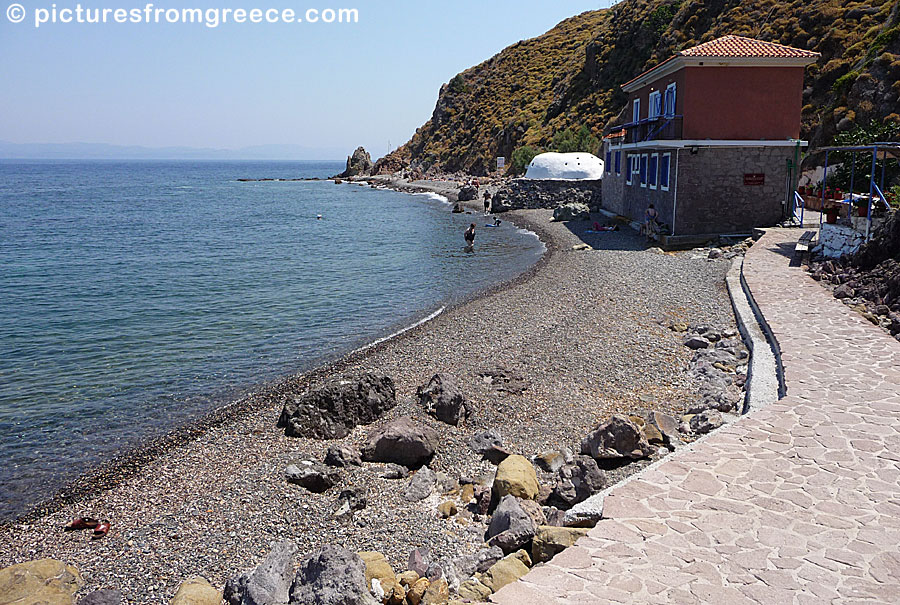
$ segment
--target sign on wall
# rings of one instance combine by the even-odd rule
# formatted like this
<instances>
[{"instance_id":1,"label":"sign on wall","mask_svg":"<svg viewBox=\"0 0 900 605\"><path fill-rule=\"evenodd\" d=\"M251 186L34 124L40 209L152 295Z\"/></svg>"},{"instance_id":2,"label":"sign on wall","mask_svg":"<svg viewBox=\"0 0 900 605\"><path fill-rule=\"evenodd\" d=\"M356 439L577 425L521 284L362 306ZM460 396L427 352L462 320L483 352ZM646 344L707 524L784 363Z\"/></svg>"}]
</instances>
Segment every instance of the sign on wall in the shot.
<instances>
[{"instance_id":1,"label":"sign on wall","mask_svg":"<svg viewBox=\"0 0 900 605\"><path fill-rule=\"evenodd\" d=\"M498 170L502 170L505 166L505 157L497 157L496 160L497 164L497 168Z\"/></svg>"},{"instance_id":2,"label":"sign on wall","mask_svg":"<svg viewBox=\"0 0 900 605\"><path fill-rule=\"evenodd\" d=\"M743 182L745 186L761 186L765 184L765 173L745 173L743 178Z\"/></svg>"}]
</instances>

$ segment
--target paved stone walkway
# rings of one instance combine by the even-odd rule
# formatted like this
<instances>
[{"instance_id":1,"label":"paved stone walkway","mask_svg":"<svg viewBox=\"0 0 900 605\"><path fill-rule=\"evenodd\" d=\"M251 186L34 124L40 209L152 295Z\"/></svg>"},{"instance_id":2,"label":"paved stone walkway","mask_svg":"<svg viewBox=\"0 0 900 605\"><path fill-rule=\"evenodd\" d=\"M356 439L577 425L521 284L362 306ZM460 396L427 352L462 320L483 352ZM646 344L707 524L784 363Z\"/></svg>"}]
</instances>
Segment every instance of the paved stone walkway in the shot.
<instances>
[{"instance_id":1,"label":"paved stone walkway","mask_svg":"<svg viewBox=\"0 0 900 605\"><path fill-rule=\"evenodd\" d=\"M495 603L514 605L557 603L692 603L741 604L900 603L900 343L837 301L799 268L790 267L783 251L792 249L798 230L773 230L749 251L743 267L748 285L781 346L788 396L719 430L691 451L673 455L657 468L614 491L604 502L604 519L580 542L492 596Z\"/></svg>"}]
</instances>

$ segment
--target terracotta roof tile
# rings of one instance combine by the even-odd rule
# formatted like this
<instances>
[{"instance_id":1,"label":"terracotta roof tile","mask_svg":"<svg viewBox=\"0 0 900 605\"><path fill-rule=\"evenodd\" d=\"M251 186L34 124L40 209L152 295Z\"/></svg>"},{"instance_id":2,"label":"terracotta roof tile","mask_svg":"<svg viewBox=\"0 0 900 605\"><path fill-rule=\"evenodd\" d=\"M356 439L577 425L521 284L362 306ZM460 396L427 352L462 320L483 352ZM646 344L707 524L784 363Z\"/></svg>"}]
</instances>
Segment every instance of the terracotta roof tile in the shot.
<instances>
[{"instance_id":1,"label":"terracotta roof tile","mask_svg":"<svg viewBox=\"0 0 900 605\"><path fill-rule=\"evenodd\" d=\"M813 58L818 57L819 53L765 41L733 35L727 35L679 52L678 55L690 57L725 57L729 58L740 57L765 58Z\"/></svg>"}]
</instances>

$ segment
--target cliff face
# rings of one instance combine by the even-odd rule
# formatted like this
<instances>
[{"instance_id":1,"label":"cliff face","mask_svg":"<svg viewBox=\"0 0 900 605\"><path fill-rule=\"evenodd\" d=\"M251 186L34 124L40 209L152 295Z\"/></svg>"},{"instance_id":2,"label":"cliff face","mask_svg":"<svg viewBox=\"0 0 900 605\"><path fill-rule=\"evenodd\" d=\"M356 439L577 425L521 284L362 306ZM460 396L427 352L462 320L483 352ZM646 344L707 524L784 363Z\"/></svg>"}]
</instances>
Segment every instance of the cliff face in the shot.
<instances>
[{"instance_id":1,"label":"cliff face","mask_svg":"<svg viewBox=\"0 0 900 605\"><path fill-rule=\"evenodd\" d=\"M835 133L868 123L871 119L899 121L900 88L900 0L875 0L868 2L825 0L624 0L612 8L584 13L566 20L541 36L514 44L484 63L462 72L441 88L433 115L405 145L375 165L384 171L410 165L423 170L458 171L481 175L492 170L497 156L510 157L515 149L527 145L549 151L554 134L567 129L578 131L584 124L596 135L601 136L604 126L622 110L626 99L619 86L680 50L728 34L748 36L821 52L821 59L807 71L803 115L803 136L815 145L830 141Z\"/></svg>"}]
</instances>

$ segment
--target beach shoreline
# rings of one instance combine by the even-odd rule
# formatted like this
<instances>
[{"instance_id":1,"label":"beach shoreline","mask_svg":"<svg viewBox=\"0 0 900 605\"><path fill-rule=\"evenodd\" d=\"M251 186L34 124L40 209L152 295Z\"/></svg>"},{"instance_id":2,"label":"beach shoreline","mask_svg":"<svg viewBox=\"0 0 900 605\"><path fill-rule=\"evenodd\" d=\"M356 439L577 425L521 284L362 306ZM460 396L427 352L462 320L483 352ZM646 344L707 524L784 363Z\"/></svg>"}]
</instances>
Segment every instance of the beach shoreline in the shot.
<instances>
[{"instance_id":1,"label":"beach shoreline","mask_svg":"<svg viewBox=\"0 0 900 605\"><path fill-rule=\"evenodd\" d=\"M460 301L429 321L307 373L287 377L123 457L24 520L7 524L0 545L0 567L45 556L73 563L88 580L83 592L101 588L121 588L128 602L166 603L184 578L200 574L221 587L226 579L257 564L276 540L293 540L303 553L329 542L354 550L378 550L401 571L411 548L430 547L436 557L451 558L476 551L483 543L484 519L465 517L443 518L436 512L438 494L414 504L401 497L407 482L382 478L378 464L344 468L339 485L318 495L285 482L284 467L300 460L320 461L330 444L360 448L369 433L393 418L408 415L440 432L441 444L432 466L455 481L491 482L494 467L470 450L470 435L489 429L501 431L507 448L528 457L563 447L576 451L581 438L604 417L651 408L678 414L696 397L696 387L687 371L690 353L668 326L674 320L728 327L734 320L723 282L728 262L710 262L689 254L667 255L648 251L646 243L628 230L587 235L588 223L555 223L549 210L524 210L505 213L502 218L537 234L547 249L538 262L517 277ZM365 371L391 375L397 387L397 406L371 425L357 427L344 439L329 441L286 437L275 425L284 401L333 378ZM463 427L444 425L424 413L415 399L416 388L438 371L456 376L476 411ZM113 523L109 537L96 543L60 530L61 525L82 513L107 518ZM369 504L347 524L332 517L339 489L365 489ZM501 366L527 386L522 393L505 393L482 379L485 369ZM645 466L650 459L609 471L612 482ZM398 185L445 195L451 184L435 190L403 182ZM476 200L465 207L480 215Z\"/></svg>"},{"instance_id":2,"label":"beach shoreline","mask_svg":"<svg viewBox=\"0 0 900 605\"><path fill-rule=\"evenodd\" d=\"M267 395L288 380L322 381L334 376L339 376L345 367L362 360L364 355L377 352L378 348L396 339L415 336L415 332L437 316L429 315L410 324L396 323L397 330L385 337L376 338L336 358L305 371L288 373L263 383L246 387L244 395L186 422L176 425L161 435L147 438L86 470L48 498L33 505L14 518L0 520L0 530L23 524L28 524L68 506L112 489L170 450L188 444L208 431L269 404ZM541 237L539 225L522 217L511 216L510 221L520 228L530 231L544 244L545 250L536 263L515 277L476 291L458 300L441 305L441 313L462 307L478 299L527 280L553 252L552 241L545 241L548 236ZM437 181L412 183L391 177L370 177L344 180L348 183L363 181L412 195L430 193L444 196L452 203L456 203L457 184L451 181L441 182ZM480 210L474 202L462 202L470 210Z\"/></svg>"}]
</instances>

